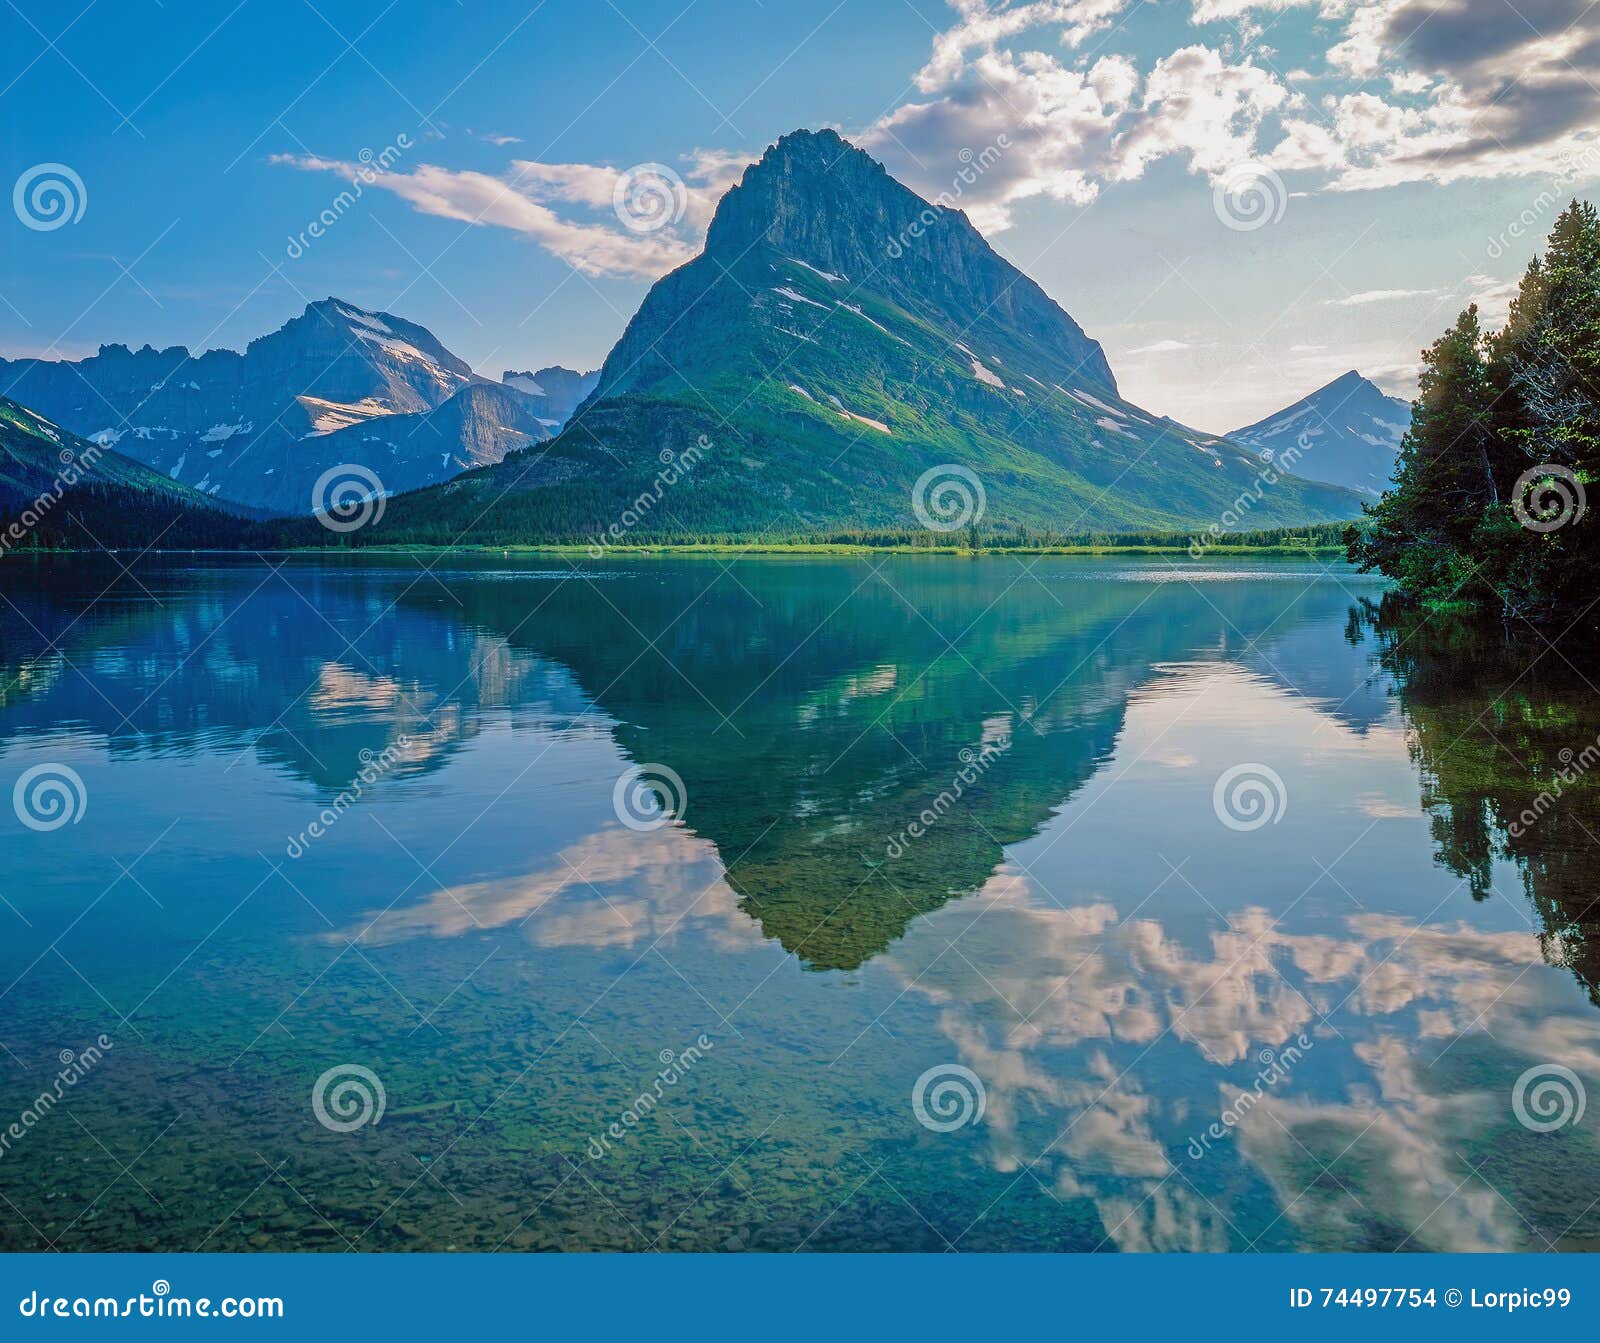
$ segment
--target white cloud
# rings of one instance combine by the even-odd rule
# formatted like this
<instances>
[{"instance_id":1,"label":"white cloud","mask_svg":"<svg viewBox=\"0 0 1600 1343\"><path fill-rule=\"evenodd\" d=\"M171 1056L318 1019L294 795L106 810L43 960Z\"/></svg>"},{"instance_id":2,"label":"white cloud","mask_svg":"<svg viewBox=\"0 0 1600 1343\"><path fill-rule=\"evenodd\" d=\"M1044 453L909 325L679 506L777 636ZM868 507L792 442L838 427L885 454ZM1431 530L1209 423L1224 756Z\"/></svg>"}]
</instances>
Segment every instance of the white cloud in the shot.
<instances>
[{"instance_id":1,"label":"white cloud","mask_svg":"<svg viewBox=\"0 0 1600 1343\"><path fill-rule=\"evenodd\" d=\"M605 166L514 161L504 177L422 163L410 172L378 171L373 165L306 155L273 155L271 162L308 171L328 172L366 190L385 190L407 201L420 213L461 221L469 225L499 227L523 234L586 275L657 277L692 257L716 201L736 177L746 159L716 152L693 154L686 169L681 217L659 231L635 232L626 227L613 209L614 190L626 171ZM579 222L557 211L553 206L577 206L593 217Z\"/></svg>"},{"instance_id":2,"label":"white cloud","mask_svg":"<svg viewBox=\"0 0 1600 1343\"><path fill-rule=\"evenodd\" d=\"M1120 179L1138 178L1149 164L1169 154L1186 155L1191 170L1213 176L1253 157L1258 130L1267 114L1283 106L1290 93L1273 72L1256 66L1250 61L1231 65L1214 49L1194 44L1157 61L1146 80L1141 117L1117 140L1112 171Z\"/></svg>"},{"instance_id":3,"label":"white cloud","mask_svg":"<svg viewBox=\"0 0 1600 1343\"><path fill-rule=\"evenodd\" d=\"M1109 27L1116 15L1126 8L1129 0L1037 0L1017 5L992 4L985 0L948 0L960 21L935 37L930 60L914 79L918 88L925 93L936 92L954 83L967 69L969 52L993 52L999 43L1041 26L1060 27L1062 43L1075 49L1090 36Z\"/></svg>"},{"instance_id":4,"label":"white cloud","mask_svg":"<svg viewBox=\"0 0 1600 1343\"><path fill-rule=\"evenodd\" d=\"M1007 227L1016 203L1040 197L1087 205L1107 182L1134 180L1169 155L1213 181L1242 161L1316 175L1310 189L1375 189L1412 181L1438 182L1557 172L1600 179L1600 154L1581 155L1600 119L1600 11L1583 0L1520 0L1527 19L1500 0L1191 0L1194 24L1228 26L1226 39L1188 45L1146 64L1112 52L1070 65L1048 47L1075 51L1133 9L1132 0L950 0L955 21L935 37L929 58L913 79L919 95L864 130L859 141L926 196L948 189L960 149L975 151L1004 132L1013 142L1001 165L967 190L959 203L982 229ZM1326 67L1278 74L1259 45L1246 55L1258 16L1314 8L1329 40ZM1332 89L1317 105L1299 87L1313 83Z\"/></svg>"},{"instance_id":5,"label":"white cloud","mask_svg":"<svg viewBox=\"0 0 1600 1343\"><path fill-rule=\"evenodd\" d=\"M931 200L947 193L949 203L965 210L981 230L995 231L1009 226L1013 204L1041 196L1081 205L1094 200L1098 188L1091 175L1110 147L1117 122L1129 106L1139 79L1132 63L1122 56L1103 57L1087 70L1072 70L1045 53L1029 52L1019 56L992 52L981 55L943 98L903 105L856 138L861 147L883 160L895 175ZM973 182L963 170L974 157L993 160Z\"/></svg>"},{"instance_id":6,"label":"white cloud","mask_svg":"<svg viewBox=\"0 0 1600 1343\"><path fill-rule=\"evenodd\" d=\"M1519 287L1518 280L1501 280L1481 273L1470 275L1465 282L1467 300L1478 304L1480 320L1486 329L1493 329L1503 325L1509 315L1511 301L1515 298Z\"/></svg>"},{"instance_id":7,"label":"white cloud","mask_svg":"<svg viewBox=\"0 0 1600 1343\"><path fill-rule=\"evenodd\" d=\"M1188 350L1194 347L1189 342L1172 339L1164 339L1145 346L1130 349L1124 352L1130 356L1170 353Z\"/></svg>"},{"instance_id":8,"label":"white cloud","mask_svg":"<svg viewBox=\"0 0 1600 1343\"><path fill-rule=\"evenodd\" d=\"M1343 307L1357 307L1408 299L1438 297L1446 291L1437 289L1396 288L1363 291L1339 298L1324 300L1328 306Z\"/></svg>"},{"instance_id":9,"label":"white cloud","mask_svg":"<svg viewBox=\"0 0 1600 1343\"><path fill-rule=\"evenodd\" d=\"M1519 0L1525 19L1498 0L1191 0L1190 18L1200 28L1229 27L1229 35L1135 61L1104 35L1138 7L1134 0L948 0L954 16L913 78L915 96L850 137L921 194L961 209L986 233L1009 227L1020 204L1041 199L1085 207L1109 184L1136 180L1166 158L1214 182L1244 162L1298 175L1289 194L1379 189L1407 182L1553 173L1572 185L1600 177L1600 10L1581 0ZM657 276L694 254L722 193L737 180L749 154L700 150L682 160L682 214L659 231L633 232L616 217L611 204L622 170L604 165L516 160L499 176L431 165L372 175L367 185L399 195L419 212L521 232L588 275ZM1325 66L1281 74L1243 36L1261 16L1314 8L1327 46ZM276 161L356 180L361 164L285 155ZM478 137L504 147L517 138L496 132ZM1360 294L1343 305L1380 301Z\"/></svg>"},{"instance_id":10,"label":"white cloud","mask_svg":"<svg viewBox=\"0 0 1600 1343\"><path fill-rule=\"evenodd\" d=\"M1234 21L1248 16L1254 12L1283 12L1293 8L1313 7L1318 0L1194 0L1191 19L1195 25L1225 20Z\"/></svg>"}]
</instances>

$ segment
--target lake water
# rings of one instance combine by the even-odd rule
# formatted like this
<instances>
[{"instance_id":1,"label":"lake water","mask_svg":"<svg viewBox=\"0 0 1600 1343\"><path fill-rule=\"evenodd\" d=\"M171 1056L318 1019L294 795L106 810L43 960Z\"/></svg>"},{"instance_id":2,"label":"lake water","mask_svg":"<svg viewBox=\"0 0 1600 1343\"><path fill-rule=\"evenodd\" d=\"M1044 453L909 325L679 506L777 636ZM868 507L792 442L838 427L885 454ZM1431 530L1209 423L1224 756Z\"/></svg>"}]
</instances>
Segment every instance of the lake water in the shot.
<instances>
[{"instance_id":1,"label":"lake water","mask_svg":"<svg viewBox=\"0 0 1600 1343\"><path fill-rule=\"evenodd\" d=\"M1600 714L1583 662L1542 646L1518 654L1378 613L1379 585L1322 562L950 557L418 561L373 557L344 563L5 561L0 593L0 1154L4 1249L655 1249L1180 1250L1595 1248L1600 1242L1600 1156L1588 1094L1600 1081L1594 898L1600 814L1588 775Z\"/></svg>"}]
</instances>

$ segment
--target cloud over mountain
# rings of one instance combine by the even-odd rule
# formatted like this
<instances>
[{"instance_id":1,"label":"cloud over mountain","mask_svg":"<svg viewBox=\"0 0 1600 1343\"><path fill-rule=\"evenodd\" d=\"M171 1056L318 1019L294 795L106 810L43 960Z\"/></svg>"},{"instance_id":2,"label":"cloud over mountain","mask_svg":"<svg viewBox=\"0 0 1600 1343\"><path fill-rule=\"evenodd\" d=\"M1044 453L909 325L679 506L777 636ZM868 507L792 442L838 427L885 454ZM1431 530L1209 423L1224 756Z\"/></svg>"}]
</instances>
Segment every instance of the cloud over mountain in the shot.
<instances>
[{"instance_id":1,"label":"cloud over mountain","mask_svg":"<svg viewBox=\"0 0 1600 1343\"><path fill-rule=\"evenodd\" d=\"M1306 176L1296 190L1373 190L1407 183L1554 173L1572 181L1600 178L1600 145L1590 128L1600 119L1600 10L1573 0L1279 0L1193 0L1189 21L1198 38L1151 58L1149 42L1130 36L1146 7L1134 0L950 0L954 22L934 36L927 60L911 77L912 95L852 137L926 198L964 210L979 229L993 233L1011 225L1017 205L1040 198L1084 207L1111 184L1134 181L1167 158L1214 185L1243 163ZM421 213L523 233L585 275L656 278L693 256L718 200L761 150L752 145L692 152L667 168L668 216L640 228L616 207L634 167L513 159L499 175L424 163L409 170L374 172L369 165L302 154L275 155L273 161L393 192ZM1312 11L1326 41L1321 68L1285 70L1269 38L1294 10ZM515 137L482 137L503 147Z\"/></svg>"},{"instance_id":2,"label":"cloud over mountain","mask_svg":"<svg viewBox=\"0 0 1600 1343\"><path fill-rule=\"evenodd\" d=\"M371 164L302 154L277 154L270 161L305 171L325 172L364 188L387 191L410 203L417 212L477 226L501 227L523 234L586 275L654 278L691 258L719 197L738 176L746 157L713 152L694 155L681 176L674 171L665 177L668 206L660 224L650 219L648 227L633 227L617 199L626 190L631 170L599 165L513 160L502 176L423 163L410 171L382 170Z\"/></svg>"}]
</instances>

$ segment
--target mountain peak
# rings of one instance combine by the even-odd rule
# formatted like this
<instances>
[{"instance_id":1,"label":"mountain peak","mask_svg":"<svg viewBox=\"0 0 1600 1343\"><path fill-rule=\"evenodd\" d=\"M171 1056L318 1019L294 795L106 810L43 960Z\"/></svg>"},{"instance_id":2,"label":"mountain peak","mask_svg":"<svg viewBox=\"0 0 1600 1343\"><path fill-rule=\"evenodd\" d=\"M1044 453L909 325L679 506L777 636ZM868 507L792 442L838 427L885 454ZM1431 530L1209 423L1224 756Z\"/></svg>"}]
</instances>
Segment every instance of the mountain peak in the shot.
<instances>
[{"instance_id":1,"label":"mountain peak","mask_svg":"<svg viewBox=\"0 0 1600 1343\"><path fill-rule=\"evenodd\" d=\"M216 348L193 356L181 346L165 350L108 343L93 357L69 363L49 360L0 361L7 386L66 430L119 449L167 479L204 495L280 512L303 512L311 505L314 483L329 465L353 461L380 468L385 482L427 483L477 461L503 440L480 437L476 449L460 454L445 451L434 436L380 440L377 434L328 441L342 428L431 411L477 381L471 369L425 328L386 312L374 312L333 295L308 303L275 330L250 341L243 352ZM518 445L551 426L544 423L514 439Z\"/></svg>"},{"instance_id":2,"label":"mountain peak","mask_svg":"<svg viewBox=\"0 0 1600 1343\"><path fill-rule=\"evenodd\" d=\"M346 325L368 326L373 327L381 325L382 319L389 318L390 314L367 310L349 301L331 295L326 298L308 302L301 316L305 318L318 318Z\"/></svg>"},{"instance_id":3,"label":"mountain peak","mask_svg":"<svg viewBox=\"0 0 1600 1343\"><path fill-rule=\"evenodd\" d=\"M1388 395L1354 368L1263 419L1232 432L1227 436L1248 447L1272 454L1294 447L1293 471L1308 479L1342 485L1373 495L1381 493L1388 484L1394 458L1411 416L1407 402Z\"/></svg>"},{"instance_id":4,"label":"mountain peak","mask_svg":"<svg viewBox=\"0 0 1600 1343\"><path fill-rule=\"evenodd\" d=\"M767 154L798 151L813 147L817 147L837 153L843 150L855 148L835 130L829 127L813 130L801 127L783 135L768 149Z\"/></svg>"},{"instance_id":5,"label":"mountain peak","mask_svg":"<svg viewBox=\"0 0 1600 1343\"><path fill-rule=\"evenodd\" d=\"M857 305L866 297L879 296L919 321L945 333L950 343L1027 347L1045 355L1047 362L1034 372L1046 381L1090 384L1115 393L1116 382L1100 346L1034 282L997 254L961 212L932 204L892 177L881 163L831 129L799 130L783 135L718 203L701 257L682 269L662 293L710 284L729 269L753 261L762 267L795 263L837 284L832 299ZM621 360L614 350L599 384L605 392L639 383L651 359L625 338ZM649 303L641 312L647 326L654 316Z\"/></svg>"}]
</instances>

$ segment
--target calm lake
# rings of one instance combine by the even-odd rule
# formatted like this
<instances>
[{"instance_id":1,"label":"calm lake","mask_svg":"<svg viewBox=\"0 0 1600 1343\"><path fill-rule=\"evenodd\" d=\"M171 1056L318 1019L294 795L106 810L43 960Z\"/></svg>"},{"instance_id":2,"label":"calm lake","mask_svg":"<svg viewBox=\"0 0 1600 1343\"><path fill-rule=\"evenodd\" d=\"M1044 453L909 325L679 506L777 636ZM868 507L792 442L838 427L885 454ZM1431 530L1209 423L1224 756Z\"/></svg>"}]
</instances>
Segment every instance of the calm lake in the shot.
<instances>
[{"instance_id":1,"label":"calm lake","mask_svg":"<svg viewBox=\"0 0 1600 1343\"><path fill-rule=\"evenodd\" d=\"M1600 1078L1595 891L1600 866L1599 697L1561 649L1506 649L1378 612L1382 586L1330 561L942 557L424 561L374 556L345 562L5 560L0 588L0 1194L3 1249L1242 1250L1600 1248L1600 1111L1584 1105Z\"/></svg>"}]
</instances>

